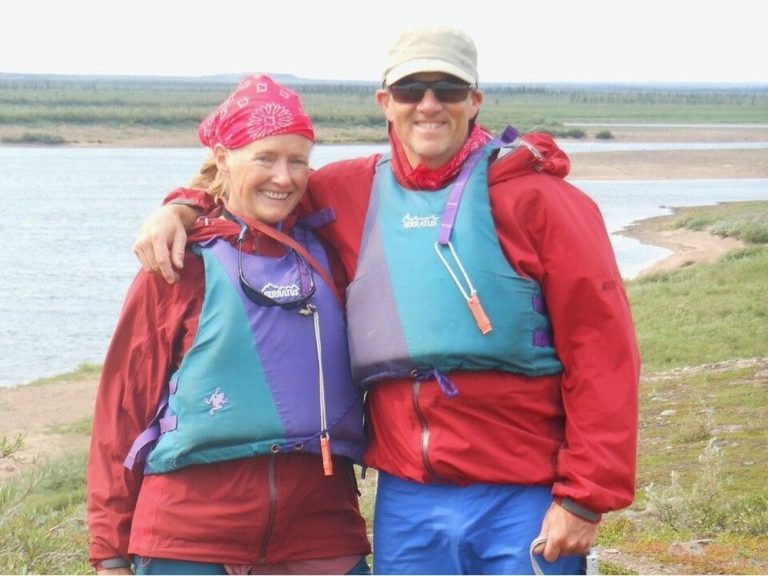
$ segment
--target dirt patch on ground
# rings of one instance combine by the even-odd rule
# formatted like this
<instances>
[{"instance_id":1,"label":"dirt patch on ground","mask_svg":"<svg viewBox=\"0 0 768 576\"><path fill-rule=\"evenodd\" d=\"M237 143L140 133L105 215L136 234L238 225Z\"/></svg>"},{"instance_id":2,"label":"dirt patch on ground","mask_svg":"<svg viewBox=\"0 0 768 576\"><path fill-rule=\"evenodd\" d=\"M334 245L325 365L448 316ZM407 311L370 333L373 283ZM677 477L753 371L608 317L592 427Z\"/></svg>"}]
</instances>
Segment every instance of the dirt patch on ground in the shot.
<instances>
[{"instance_id":1,"label":"dirt patch on ground","mask_svg":"<svg viewBox=\"0 0 768 576\"><path fill-rule=\"evenodd\" d=\"M18 472L38 458L43 460L72 451L82 451L88 448L89 435L72 426L92 416L98 380L94 377L78 379L56 381L39 385L30 385L8 388L0 387L0 436L12 442L21 435L24 447L11 458L0 458L0 481Z\"/></svg>"}]
</instances>

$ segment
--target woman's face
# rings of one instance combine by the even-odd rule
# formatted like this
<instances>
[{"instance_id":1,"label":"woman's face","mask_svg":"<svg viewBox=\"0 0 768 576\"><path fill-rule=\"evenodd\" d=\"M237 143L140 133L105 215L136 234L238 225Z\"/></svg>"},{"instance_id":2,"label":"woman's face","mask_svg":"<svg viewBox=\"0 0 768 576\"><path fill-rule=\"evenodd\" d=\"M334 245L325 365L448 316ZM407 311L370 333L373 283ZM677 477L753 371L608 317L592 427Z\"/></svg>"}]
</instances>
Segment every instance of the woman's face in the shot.
<instances>
[{"instance_id":1,"label":"woman's face","mask_svg":"<svg viewBox=\"0 0 768 576\"><path fill-rule=\"evenodd\" d=\"M214 153L218 167L228 180L228 189L227 206L236 214L254 218L271 225L281 222L293 211L306 189L309 173L309 161L312 143L302 136L293 134L266 137L236 150L227 150L217 145Z\"/></svg>"}]
</instances>

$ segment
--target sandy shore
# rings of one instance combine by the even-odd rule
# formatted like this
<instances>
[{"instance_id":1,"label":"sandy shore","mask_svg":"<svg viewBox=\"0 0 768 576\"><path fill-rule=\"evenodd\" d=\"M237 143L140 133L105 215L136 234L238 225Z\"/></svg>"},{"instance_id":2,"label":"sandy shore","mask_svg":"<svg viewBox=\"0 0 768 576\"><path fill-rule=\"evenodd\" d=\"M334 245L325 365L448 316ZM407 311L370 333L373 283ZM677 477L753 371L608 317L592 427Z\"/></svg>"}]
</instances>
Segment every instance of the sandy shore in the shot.
<instances>
[{"instance_id":1,"label":"sandy shore","mask_svg":"<svg viewBox=\"0 0 768 576\"><path fill-rule=\"evenodd\" d=\"M569 153L572 163L571 178L586 179L720 179L743 178L768 178L768 149L735 148L718 150L688 150ZM768 142L768 124L764 127L676 127L672 128L660 127L610 127L616 142L677 143L704 143L711 142L741 144Z\"/></svg>"},{"instance_id":2,"label":"sandy shore","mask_svg":"<svg viewBox=\"0 0 768 576\"><path fill-rule=\"evenodd\" d=\"M744 247L746 243L734 238L725 238L702 231L696 231L672 227L677 215L673 214L639 221L634 223L619 233L637 240L644 244L659 246L670 249L673 253L639 272L638 277L700 263L712 263L728 252Z\"/></svg>"},{"instance_id":3,"label":"sandy shore","mask_svg":"<svg viewBox=\"0 0 768 576\"><path fill-rule=\"evenodd\" d=\"M569 154L572 164L569 179L626 180L710 179L768 178L768 149L736 149L732 150L690 150L575 153Z\"/></svg>"}]
</instances>

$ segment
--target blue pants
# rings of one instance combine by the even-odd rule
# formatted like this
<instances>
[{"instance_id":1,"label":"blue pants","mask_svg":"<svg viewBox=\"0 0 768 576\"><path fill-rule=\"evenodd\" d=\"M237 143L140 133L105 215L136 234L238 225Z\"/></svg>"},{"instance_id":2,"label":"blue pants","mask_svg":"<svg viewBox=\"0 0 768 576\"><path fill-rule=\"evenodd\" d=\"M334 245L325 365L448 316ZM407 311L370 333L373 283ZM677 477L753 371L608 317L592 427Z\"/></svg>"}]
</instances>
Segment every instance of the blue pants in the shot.
<instances>
[{"instance_id":1,"label":"blue pants","mask_svg":"<svg viewBox=\"0 0 768 576\"><path fill-rule=\"evenodd\" d=\"M404 480L379 472L374 521L374 574L533 574L529 553L529 545L538 536L544 516L553 500L548 486L532 486L477 484L466 487L424 484ZM538 557L542 570L549 574L583 574L583 559L579 556L565 556L550 564Z\"/></svg>"}]
</instances>

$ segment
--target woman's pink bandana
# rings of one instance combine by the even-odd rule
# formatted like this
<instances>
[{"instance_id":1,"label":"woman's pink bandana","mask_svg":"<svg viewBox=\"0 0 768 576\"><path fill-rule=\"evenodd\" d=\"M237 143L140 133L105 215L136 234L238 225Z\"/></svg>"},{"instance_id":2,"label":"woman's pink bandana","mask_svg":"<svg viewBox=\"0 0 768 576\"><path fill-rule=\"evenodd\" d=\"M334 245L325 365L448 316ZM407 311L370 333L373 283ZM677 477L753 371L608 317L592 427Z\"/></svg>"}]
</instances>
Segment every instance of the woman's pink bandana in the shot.
<instances>
[{"instance_id":1,"label":"woman's pink bandana","mask_svg":"<svg viewBox=\"0 0 768 576\"><path fill-rule=\"evenodd\" d=\"M251 75L244 78L229 97L198 126L198 138L204 146L213 149L217 143L228 149L235 149L243 147L257 140L270 136L288 134L299 134L314 143L315 137L311 121L304 110L297 93L277 83L265 75Z\"/></svg>"}]
</instances>

